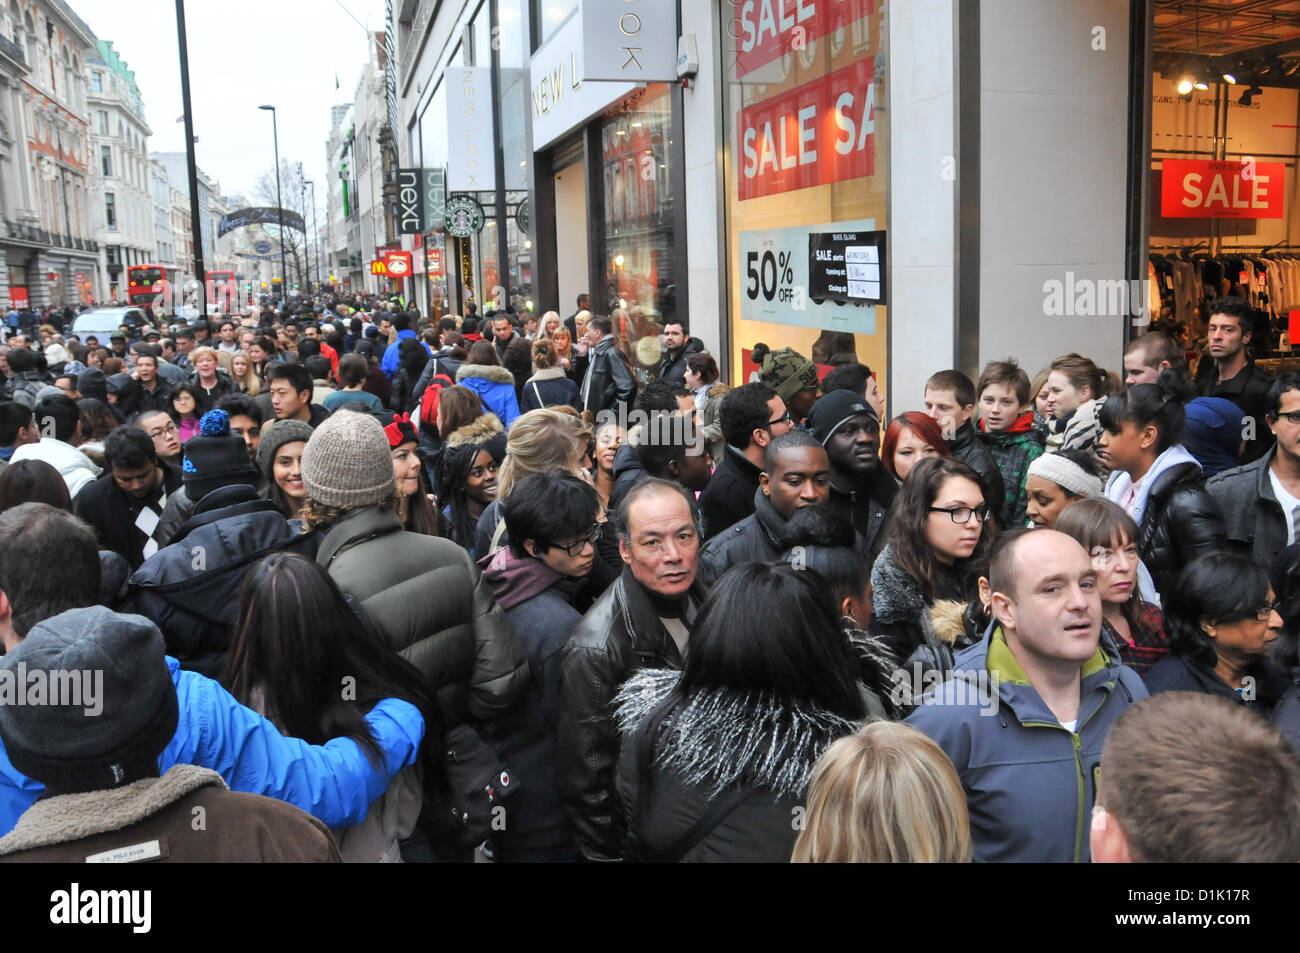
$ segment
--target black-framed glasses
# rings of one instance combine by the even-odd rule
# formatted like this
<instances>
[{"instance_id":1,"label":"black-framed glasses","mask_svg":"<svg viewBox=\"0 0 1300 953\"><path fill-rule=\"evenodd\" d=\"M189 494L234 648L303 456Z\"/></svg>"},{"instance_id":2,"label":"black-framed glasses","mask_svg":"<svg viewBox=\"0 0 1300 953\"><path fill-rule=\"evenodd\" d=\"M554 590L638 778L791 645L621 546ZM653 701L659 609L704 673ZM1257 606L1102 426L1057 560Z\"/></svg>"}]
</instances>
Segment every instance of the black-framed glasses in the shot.
<instances>
[{"instance_id":1,"label":"black-framed glasses","mask_svg":"<svg viewBox=\"0 0 1300 953\"><path fill-rule=\"evenodd\" d=\"M785 423L793 426L793 418L790 412L788 411L782 415L782 416L768 422L766 427L769 429L778 424Z\"/></svg>"},{"instance_id":2,"label":"black-framed glasses","mask_svg":"<svg viewBox=\"0 0 1300 953\"><path fill-rule=\"evenodd\" d=\"M178 433L178 428L173 421L161 428L152 429L148 432L152 439L157 439L165 435L170 435Z\"/></svg>"},{"instance_id":3,"label":"black-framed glasses","mask_svg":"<svg viewBox=\"0 0 1300 953\"><path fill-rule=\"evenodd\" d=\"M569 557L577 557L588 544L595 545L601 534L603 524L595 522L587 534L565 545L557 543L550 544L564 550Z\"/></svg>"},{"instance_id":4,"label":"black-framed glasses","mask_svg":"<svg viewBox=\"0 0 1300 953\"><path fill-rule=\"evenodd\" d=\"M1253 611L1258 621L1268 621L1272 613L1276 611L1281 617L1283 605L1283 601L1279 599L1269 604L1260 607Z\"/></svg>"},{"instance_id":5,"label":"black-framed glasses","mask_svg":"<svg viewBox=\"0 0 1300 953\"><path fill-rule=\"evenodd\" d=\"M1294 411L1285 413L1271 414L1275 423L1281 419L1284 418L1293 425L1300 426L1300 411Z\"/></svg>"},{"instance_id":6,"label":"black-framed glasses","mask_svg":"<svg viewBox=\"0 0 1300 953\"><path fill-rule=\"evenodd\" d=\"M974 515L980 523L985 523L991 514L991 508L986 505L976 508L962 506L946 508L934 507L928 507L928 511L947 513L954 524L966 524Z\"/></svg>"}]
</instances>

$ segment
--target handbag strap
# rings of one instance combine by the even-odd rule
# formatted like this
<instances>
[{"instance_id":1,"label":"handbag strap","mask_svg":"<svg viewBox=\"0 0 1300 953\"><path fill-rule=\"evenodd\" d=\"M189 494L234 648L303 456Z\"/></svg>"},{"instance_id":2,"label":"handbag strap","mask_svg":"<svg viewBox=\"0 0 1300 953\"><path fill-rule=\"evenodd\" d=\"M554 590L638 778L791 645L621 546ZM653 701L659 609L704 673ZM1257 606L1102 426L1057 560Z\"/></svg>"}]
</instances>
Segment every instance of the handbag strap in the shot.
<instances>
[{"instance_id":1,"label":"handbag strap","mask_svg":"<svg viewBox=\"0 0 1300 953\"><path fill-rule=\"evenodd\" d=\"M545 408L546 404L541 395L536 381L532 381L532 387L540 408Z\"/></svg>"},{"instance_id":2,"label":"handbag strap","mask_svg":"<svg viewBox=\"0 0 1300 953\"><path fill-rule=\"evenodd\" d=\"M503 516L498 512L499 519L490 541L489 550L489 555L497 552L501 547L501 540L506 528L506 524Z\"/></svg>"}]
</instances>

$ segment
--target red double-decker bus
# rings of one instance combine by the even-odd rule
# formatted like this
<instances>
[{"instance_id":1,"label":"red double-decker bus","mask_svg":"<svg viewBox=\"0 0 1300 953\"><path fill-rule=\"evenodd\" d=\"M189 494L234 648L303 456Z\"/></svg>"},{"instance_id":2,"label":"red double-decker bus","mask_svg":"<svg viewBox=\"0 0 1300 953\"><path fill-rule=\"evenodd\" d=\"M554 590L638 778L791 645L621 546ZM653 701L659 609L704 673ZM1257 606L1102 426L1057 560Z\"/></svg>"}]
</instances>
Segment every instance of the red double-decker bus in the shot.
<instances>
[{"instance_id":1,"label":"red double-decker bus","mask_svg":"<svg viewBox=\"0 0 1300 953\"><path fill-rule=\"evenodd\" d=\"M209 304L218 307L224 312L228 313L231 308L235 306L237 286L234 272L227 270L211 270L207 272L206 283L207 300Z\"/></svg>"},{"instance_id":2,"label":"red double-decker bus","mask_svg":"<svg viewBox=\"0 0 1300 953\"><path fill-rule=\"evenodd\" d=\"M160 295L167 295L171 284L176 280L177 268L147 263L127 266L128 285L127 290L129 303L142 305L156 302Z\"/></svg>"}]
</instances>

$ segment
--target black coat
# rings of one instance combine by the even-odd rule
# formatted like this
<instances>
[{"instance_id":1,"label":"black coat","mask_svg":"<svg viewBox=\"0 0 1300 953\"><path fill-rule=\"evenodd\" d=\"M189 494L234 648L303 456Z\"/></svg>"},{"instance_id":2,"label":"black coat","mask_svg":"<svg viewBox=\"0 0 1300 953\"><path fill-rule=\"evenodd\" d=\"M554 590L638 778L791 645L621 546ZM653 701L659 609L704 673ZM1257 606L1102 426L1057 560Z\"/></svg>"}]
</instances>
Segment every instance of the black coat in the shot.
<instances>
[{"instance_id":1,"label":"black coat","mask_svg":"<svg viewBox=\"0 0 1300 953\"><path fill-rule=\"evenodd\" d=\"M754 513L711 538L701 552L699 559L699 574L702 581L711 586L731 567L753 562L771 563L779 559L784 549L781 537L787 523L773 507L769 499L759 488L754 495Z\"/></svg>"},{"instance_id":2,"label":"black coat","mask_svg":"<svg viewBox=\"0 0 1300 953\"><path fill-rule=\"evenodd\" d=\"M845 507L851 515L855 531L855 548L868 565L872 565L885 545L885 522L897 490L897 484L882 467L870 482L869 487L842 489L831 483L830 498L835 505Z\"/></svg>"},{"instance_id":3,"label":"black coat","mask_svg":"<svg viewBox=\"0 0 1300 953\"><path fill-rule=\"evenodd\" d=\"M703 342L689 336L678 351L665 350L660 362L659 375L660 380L674 382L684 387L684 377L689 357L704 350Z\"/></svg>"},{"instance_id":4,"label":"black coat","mask_svg":"<svg viewBox=\"0 0 1300 953\"><path fill-rule=\"evenodd\" d=\"M589 353L589 362L586 373L588 378L580 392L586 394L585 406L577 410L588 410L597 415L604 411L617 412L620 404L630 407L637 393L636 381L626 360L618 350L613 335L606 335Z\"/></svg>"},{"instance_id":5,"label":"black coat","mask_svg":"<svg viewBox=\"0 0 1300 953\"><path fill-rule=\"evenodd\" d=\"M615 802L614 778L619 740L610 708L615 693L634 671L644 668L682 669L683 659L674 640L666 630L649 595L628 569L588 610L563 651L560 663L556 770L558 789L581 856L589 862L620 859L622 848L621 815ZM690 596L697 606L704 596L704 588L698 581Z\"/></svg>"},{"instance_id":6,"label":"black coat","mask_svg":"<svg viewBox=\"0 0 1300 953\"><path fill-rule=\"evenodd\" d=\"M526 381L522 388L520 403L521 414L536 409L562 405L568 405L576 409L580 401L580 393L577 385L558 368L548 368L539 371Z\"/></svg>"},{"instance_id":7,"label":"black coat","mask_svg":"<svg viewBox=\"0 0 1300 953\"><path fill-rule=\"evenodd\" d=\"M106 472L83 488L74 501L74 512L94 529L98 543L104 548L120 554L134 571L144 562L143 544L135 525L135 521L142 507L125 494L116 484L111 472ZM182 486L182 475L179 468L162 461L164 492L170 496Z\"/></svg>"},{"instance_id":8,"label":"black coat","mask_svg":"<svg viewBox=\"0 0 1300 953\"><path fill-rule=\"evenodd\" d=\"M1274 379L1271 375L1260 369L1251 361L1231 379L1221 384L1217 383L1217 365L1207 354L1199 363L1196 384L1199 395L1226 398L1238 406L1244 414L1253 419L1255 439L1247 441L1241 457L1241 463L1250 462L1266 454L1275 441L1264 418L1269 408L1267 398Z\"/></svg>"},{"instance_id":9,"label":"black coat","mask_svg":"<svg viewBox=\"0 0 1300 953\"><path fill-rule=\"evenodd\" d=\"M236 622L239 586L246 569L265 556L281 550L314 556L315 536L297 534L296 527L283 517L270 501L257 499L252 487L240 485L211 492L197 505L194 513L178 532L176 541L145 561L130 579L127 597L120 611L141 614L155 623L163 634L167 652L178 659L183 667L219 679L225 676L227 657Z\"/></svg>"},{"instance_id":10,"label":"black coat","mask_svg":"<svg viewBox=\"0 0 1300 953\"><path fill-rule=\"evenodd\" d=\"M1148 494L1138 541L1140 556L1162 598L1167 599L1173 591L1179 571L1196 558L1225 548L1225 527L1219 505L1206 489L1200 475L1200 467L1190 461L1174 466L1159 475Z\"/></svg>"},{"instance_id":11,"label":"black coat","mask_svg":"<svg viewBox=\"0 0 1300 953\"><path fill-rule=\"evenodd\" d=\"M1273 491L1269 470L1276 451L1270 451L1256 461L1218 473L1206 482L1206 489L1219 505L1223 515L1226 537L1231 544L1263 565L1269 565L1277 554L1287 545L1289 516L1285 514Z\"/></svg>"},{"instance_id":12,"label":"black coat","mask_svg":"<svg viewBox=\"0 0 1300 953\"><path fill-rule=\"evenodd\" d=\"M119 406L127 417L147 411L170 412L174 389L160 376L153 391L148 390L135 381L130 395L124 400L119 400Z\"/></svg>"},{"instance_id":13,"label":"black coat","mask_svg":"<svg viewBox=\"0 0 1300 953\"><path fill-rule=\"evenodd\" d=\"M695 689L672 710L672 730L652 739L647 729L650 715L672 694L681 675L675 671L645 670L631 677L614 704L622 737L615 781L628 837L628 853L641 859L692 862L739 862L788 863L799 831L797 808L803 804L817 759L837 739L853 733L858 723L811 704L729 689ZM671 850L719 802L732 807L690 850Z\"/></svg>"},{"instance_id":14,"label":"black coat","mask_svg":"<svg viewBox=\"0 0 1300 953\"><path fill-rule=\"evenodd\" d=\"M1152 666L1144 681L1150 694L1168 691L1187 691L1215 695L1246 706L1266 718L1270 716L1291 685L1284 671L1270 659L1261 657L1247 669L1247 676L1254 679L1252 694L1234 691L1213 669L1190 657L1171 653Z\"/></svg>"},{"instance_id":15,"label":"black coat","mask_svg":"<svg viewBox=\"0 0 1300 953\"><path fill-rule=\"evenodd\" d=\"M981 477L981 486L985 495L985 502L994 516L1000 518L1004 507L1005 497L1005 488L1002 474L994 457L984 442L978 438L971 422L967 420L948 443L954 457L972 467Z\"/></svg>"},{"instance_id":16,"label":"black coat","mask_svg":"<svg viewBox=\"0 0 1300 953\"><path fill-rule=\"evenodd\" d=\"M221 398L231 394L239 393L238 387L230 376L223 369L218 368L216 372L216 381L212 389L207 389L200 383L197 371L190 377L189 386L193 389L200 407L196 410L200 415L213 408Z\"/></svg>"},{"instance_id":17,"label":"black coat","mask_svg":"<svg viewBox=\"0 0 1300 953\"><path fill-rule=\"evenodd\" d=\"M729 444L724 459L716 464L716 468L699 499L700 507L704 521L706 541L754 513L754 494L759 488L759 476L762 471L738 450Z\"/></svg>"}]
</instances>

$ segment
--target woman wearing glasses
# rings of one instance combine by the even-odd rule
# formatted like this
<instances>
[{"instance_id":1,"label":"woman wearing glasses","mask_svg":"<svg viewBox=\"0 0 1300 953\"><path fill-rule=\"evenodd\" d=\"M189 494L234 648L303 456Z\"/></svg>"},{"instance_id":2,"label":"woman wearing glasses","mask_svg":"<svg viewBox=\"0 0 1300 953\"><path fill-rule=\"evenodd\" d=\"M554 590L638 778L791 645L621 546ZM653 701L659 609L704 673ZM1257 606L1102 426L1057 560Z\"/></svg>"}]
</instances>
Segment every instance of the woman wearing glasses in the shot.
<instances>
[{"instance_id":1,"label":"woman wearing glasses","mask_svg":"<svg viewBox=\"0 0 1300 953\"><path fill-rule=\"evenodd\" d=\"M1113 472L1106 486L1106 497L1124 508L1140 529L1137 541L1142 564L1139 575L1139 593L1145 601L1157 603L1173 589L1179 571L1197 557L1225 548L1225 530L1220 507L1204 486L1199 462L1179 443L1185 423L1184 402L1192 396L1191 385L1173 370L1165 370L1154 384L1139 384L1110 397L1100 409L1098 419L1103 429L1098 442L1099 455Z\"/></svg>"},{"instance_id":2,"label":"woman wearing glasses","mask_svg":"<svg viewBox=\"0 0 1300 953\"><path fill-rule=\"evenodd\" d=\"M979 476L970 466L954 458L926 458L914 466L890 509L886 544L872 568L872 621L869 632L883 640L907 670L914 662L947 671L964 635L950 626L935 627L936 616L948 616L953 601L964 605L978 595L978 578L985 571L986 556L996 529L989 521L989 509Z\"/></svg>"},{"instance_id":3,"label":"woman wearing glasses","mask_svg":"<svg viewBox=\"0 0 1300 953\"><path fill-rule=\"evenodd\" d=\"M1084 499L1066 506L1056 523L1057 530L1077 540L1091 556L1102 604L1102 629L1114 645L1122 662L1145 678L1150 669L1169 653L1168 640L1160 608L1143 600L1137 593L1140 562L1137 543L1138 527L1121 507L1105 499Z\"/></svg>"},{"instance_id":4,"label":"woman wearing glasses","mask_svg":"<svg viewBox=\"0 0 1300 953\"><path fill-rule=\"evenodd\" d=\"M1291 682L1283 670L1267 656L1269 649L1284 625L1265 569L1243 555L1217 553L1198 558L1183 570L1165 603L1165 619L1170 635L1170 652L1145 677L1150 693L1175 690L1214 694L1243 704L1267 718Z\"/></svg>"}]
</instances>

